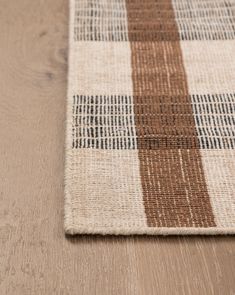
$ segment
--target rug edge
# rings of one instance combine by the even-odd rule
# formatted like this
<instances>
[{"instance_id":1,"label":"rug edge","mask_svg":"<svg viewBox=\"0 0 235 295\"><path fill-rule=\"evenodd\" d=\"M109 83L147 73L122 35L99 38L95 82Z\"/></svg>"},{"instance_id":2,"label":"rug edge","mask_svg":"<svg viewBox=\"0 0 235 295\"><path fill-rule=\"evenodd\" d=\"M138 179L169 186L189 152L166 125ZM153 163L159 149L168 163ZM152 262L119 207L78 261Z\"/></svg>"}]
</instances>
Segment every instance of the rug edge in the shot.
<instances>
[{"instance_id":1,"label":"rug edge","mask_svg":"<svg viewBox=\"0 0 235 295\"><path fill-rule=\"evenodd\" d=\"M185 227L179 228L154 227L135 227L127 228L109 227L103 228L105 227L98 227L100 228L94 227L83 226L71 227L66 221L64 228L66 235L79 235L83 234L104 235L160 235L164 236L169 235L235 235L235 228L210 227L206 228Z\"/></svg>"}]
</instances>

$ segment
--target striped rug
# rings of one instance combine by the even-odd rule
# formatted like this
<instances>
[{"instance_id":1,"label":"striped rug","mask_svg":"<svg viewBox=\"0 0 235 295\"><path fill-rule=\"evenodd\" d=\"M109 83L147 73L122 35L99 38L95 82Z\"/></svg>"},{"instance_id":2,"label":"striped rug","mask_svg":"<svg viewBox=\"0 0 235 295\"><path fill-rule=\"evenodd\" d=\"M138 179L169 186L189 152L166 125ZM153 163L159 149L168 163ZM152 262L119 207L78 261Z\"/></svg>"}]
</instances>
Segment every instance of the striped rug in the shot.
<instances>
[{"instance_id":1,"label":"striped rug","mask_svg":"<svg viewBox=\"0 0 235 295\"><path fill-rule=\"evenodd\" d=\"M235 234L235 14L235 0L70 0L70 27L66 143L65 186L65 230L68 234Z\"/></svg>"}]
</instances>

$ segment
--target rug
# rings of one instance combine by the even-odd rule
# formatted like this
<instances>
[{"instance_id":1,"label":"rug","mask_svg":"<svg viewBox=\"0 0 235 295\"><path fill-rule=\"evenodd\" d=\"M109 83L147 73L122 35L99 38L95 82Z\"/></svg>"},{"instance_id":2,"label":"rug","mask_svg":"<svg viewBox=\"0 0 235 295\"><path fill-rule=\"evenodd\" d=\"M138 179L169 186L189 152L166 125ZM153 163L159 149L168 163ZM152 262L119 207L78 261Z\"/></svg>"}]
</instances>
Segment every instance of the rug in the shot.
<instances>
[{"instance_id":1,"label":"rug","mask_svg":"<svg viewBox=\"0 0 235 295\"><path fill-rule=\"evenodd\" d=\"M119 234L123 235L136 234L235 234L235 28L235 0L171 0L70 0L70 26L66 137L65 190L65 233L70 234Z\"/></svg>"}]
</instances>

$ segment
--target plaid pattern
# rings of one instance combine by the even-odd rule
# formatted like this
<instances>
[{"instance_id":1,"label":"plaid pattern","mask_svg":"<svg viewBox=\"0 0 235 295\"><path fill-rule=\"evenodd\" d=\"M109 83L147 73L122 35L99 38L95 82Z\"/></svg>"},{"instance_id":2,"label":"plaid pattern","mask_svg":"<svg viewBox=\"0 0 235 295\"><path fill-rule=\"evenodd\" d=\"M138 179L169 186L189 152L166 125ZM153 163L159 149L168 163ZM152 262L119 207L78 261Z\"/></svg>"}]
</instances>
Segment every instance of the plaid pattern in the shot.
<instances>
[{"instance_id":1,"label":"plaid pattern","mask_svg":"<svg viewBox=\"0 0 235 295\"><path fill-rule=\"evenodd\" d=\"M66 159L65 178L65 230L67 234L88 233L113 234L220 234L235 233L235 61L235 0L193 0L70 0L70 42L67 117Z\"/></svg>"}]
</instances>

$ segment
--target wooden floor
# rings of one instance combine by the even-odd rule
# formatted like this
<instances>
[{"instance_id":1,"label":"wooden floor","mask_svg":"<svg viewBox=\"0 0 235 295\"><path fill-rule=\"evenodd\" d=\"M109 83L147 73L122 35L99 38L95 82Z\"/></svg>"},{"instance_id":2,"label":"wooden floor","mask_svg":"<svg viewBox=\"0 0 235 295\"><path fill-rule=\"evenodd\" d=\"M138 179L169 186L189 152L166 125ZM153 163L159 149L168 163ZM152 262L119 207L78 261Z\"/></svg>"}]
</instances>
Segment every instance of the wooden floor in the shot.
<instances>
[{"instance_id":1,"label":"wooden floor","mask_svg":"<svg viewBox=\"0 0 235 295\"><path fill-rule=\"evenodd\" d=\"M63 231L64 124L65 120L68 27L68 0L0 0L0 187L0 294L32 295L37 294L65 294L140 295L163 294L186 295L235 294L235 237L119 237L79 236L75 238L66 238Z\"/></svg>"}]
</instances>

